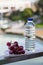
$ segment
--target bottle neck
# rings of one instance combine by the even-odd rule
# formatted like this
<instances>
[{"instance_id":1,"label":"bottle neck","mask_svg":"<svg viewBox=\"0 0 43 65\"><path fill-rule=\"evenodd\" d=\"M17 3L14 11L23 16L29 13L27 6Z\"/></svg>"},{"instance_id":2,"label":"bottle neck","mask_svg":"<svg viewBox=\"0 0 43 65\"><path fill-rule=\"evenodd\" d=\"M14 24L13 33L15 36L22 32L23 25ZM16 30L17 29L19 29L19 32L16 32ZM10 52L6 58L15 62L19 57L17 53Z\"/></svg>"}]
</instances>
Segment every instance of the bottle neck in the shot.
<instances>
[{"instance_id":1,"label":"bottle neck","mask_svg":"<svg viewBox=\"0 0 43 65\"><path fill-rule=\"evenodd\" d=\"M33 24L33 21L29 21L28 19L28 22L32 22Z\"/></svg>"},{"instance_id":2,"label":"bottle neck","mask_svg":"<svg viewBox=\"0 0 43 65\"><path fill-rule=\"evenodd\" d=\"M34 22L33 21L29 21L28 19L27 23L30 25L35 26Z\"/></svg>"}]
</instances>

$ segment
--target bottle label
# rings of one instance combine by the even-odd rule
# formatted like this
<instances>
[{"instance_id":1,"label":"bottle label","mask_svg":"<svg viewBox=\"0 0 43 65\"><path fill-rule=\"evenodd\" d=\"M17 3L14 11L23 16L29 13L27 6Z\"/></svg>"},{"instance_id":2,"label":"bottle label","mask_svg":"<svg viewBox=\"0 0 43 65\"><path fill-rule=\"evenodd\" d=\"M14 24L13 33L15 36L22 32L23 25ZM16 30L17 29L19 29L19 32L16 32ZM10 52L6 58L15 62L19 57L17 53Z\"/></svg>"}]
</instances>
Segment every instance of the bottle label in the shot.
<instances>
[{"instance_id":1,"label":"bottle label","mask_svg":"<svg viewBox=\"0 0 43 65\"><path fill-rule=\"evenodd\" d=\"M33 27L29 29L26 28L25 32L25 36L32 40L33 39L35 38L35 27Z\"/></svg>"}]
</instances>

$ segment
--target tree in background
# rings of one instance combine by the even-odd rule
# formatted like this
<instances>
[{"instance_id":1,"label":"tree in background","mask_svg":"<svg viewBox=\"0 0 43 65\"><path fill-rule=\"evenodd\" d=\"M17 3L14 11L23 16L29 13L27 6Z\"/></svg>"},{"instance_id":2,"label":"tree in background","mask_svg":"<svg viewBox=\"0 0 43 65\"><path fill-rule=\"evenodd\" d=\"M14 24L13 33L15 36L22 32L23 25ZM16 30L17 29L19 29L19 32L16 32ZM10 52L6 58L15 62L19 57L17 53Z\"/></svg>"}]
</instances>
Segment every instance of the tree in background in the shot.
<instances>
[{"instance_id":1,"label":"tree in background","mask_svg":"<svg viewBox=\"0 0 43 65\"><path fill-rule=\"evenodd\" d=\"M21 18L20 15L20 11L18 10L13 12L12 12L8 18L13 21L19 20Z\"/></svg>"},{"instance_id":2,"label":"tree in background","mask_svg":"<svg viewBox=\"0 0 43 65\"><path fill-rule=\"evenodd\" d=\"M39 6L39 7L43 8L43 0L39 0L38 4Z\"/></svg>"},{"instance_id":3,"label":"tree in background","mask_svg":"<svg viewBox=\"0 0 43 65\"><path fill-rule=\"evenodd\" d=\"M43 24L43 0L39 0L38 5L40 9L40 13L42 22Z\"/></svg>"},{"instance_id":4,"label":"tree in background","mask_svg":"<svg viewBox=\"0 0 43 65\"><path fill-rule=\"evenodd\" d=\"M21 15L21 19L25 21L26 22L28 17L32 17L33 16L33 12L32 9L28 8L26 8L25 10L24 8L24 12L23 10L20 15Z\"/></svg>"},{"instance_id":5,"label":"tree in background","mask_svg":"<svg viewBox=\"0 0 43 65\"><path fill-rule=\"evenodd\" d=\"M9 19L13 21L20 20L24 20L26 22L28 17L32 17L33 16L33 12L30 8L26 8L26 10L25 8L23 12L22 10L22 12L18 10L19 11L16 11L12 12L10 16L9 15Z\"/></svg>"},{"instance_id":6,"label":"tree in background","mask_svg":"<svg viewBox=\"0 0 43 65\"><path fill-rule=\"evenodd\" d=\"M38 3L38 5L41 11L41 12L43 16L43 0L39 0Z\"/></svg>"}]
</instances>

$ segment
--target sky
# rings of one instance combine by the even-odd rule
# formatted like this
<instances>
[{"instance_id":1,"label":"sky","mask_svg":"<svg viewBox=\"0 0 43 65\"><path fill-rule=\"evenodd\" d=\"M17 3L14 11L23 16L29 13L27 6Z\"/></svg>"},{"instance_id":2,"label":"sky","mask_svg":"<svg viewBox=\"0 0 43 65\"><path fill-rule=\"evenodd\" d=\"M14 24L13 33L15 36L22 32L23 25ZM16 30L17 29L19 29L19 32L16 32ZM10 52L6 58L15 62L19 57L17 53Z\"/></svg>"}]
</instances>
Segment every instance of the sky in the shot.
<instances>
[{"instance_id":1,"label":"sky","mask_svg":"<svg viewBox=\"0 0 43 65\"><path fill-rule=\"evenodd\" d=\"M14 6L17 8L19 8L21 6L26 6L24 5L28 3L29 5L33 2L37 1L39 0L0 0L0 7L9 6L7 7Z\"/></svg>"},{"instance_id":2,"label":"sky","mask_svg":"<svg viewBox=\"0 0 43 65\"><path fill-rule=\"evenodd\" d=\"M34 2L38 0L0 0L0 2L3 1L1 2L8 1L18 1L16 2L25 1Z\"/></svg>"}]
</instances>

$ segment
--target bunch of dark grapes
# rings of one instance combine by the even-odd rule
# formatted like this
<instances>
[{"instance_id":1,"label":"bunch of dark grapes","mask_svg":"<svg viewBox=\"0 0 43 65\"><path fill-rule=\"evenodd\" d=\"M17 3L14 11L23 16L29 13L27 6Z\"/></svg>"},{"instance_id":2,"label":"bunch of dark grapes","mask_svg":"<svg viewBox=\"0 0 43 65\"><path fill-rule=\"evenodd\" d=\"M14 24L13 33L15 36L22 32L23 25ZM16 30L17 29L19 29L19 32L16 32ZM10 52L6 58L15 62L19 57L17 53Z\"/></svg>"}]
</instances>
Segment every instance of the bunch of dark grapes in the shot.
<instances>
[{"instance_id":1,"label":"bunch of dark grapes","mask_svg":"<svg viewBox=\"0 0 43 65\"><path fill-rule=\"evenodd\" d=\"M9 54L24 54L25 52L24 48L22 47L24 46L19 46L17 41L16 41L12 44L11 42L7 42L7 45L9 50Z\"/></svg>"}]
</instances>

